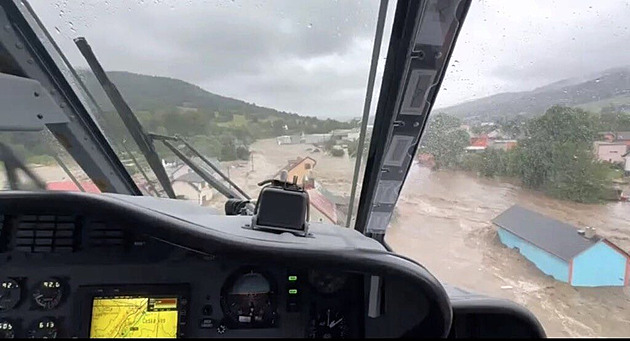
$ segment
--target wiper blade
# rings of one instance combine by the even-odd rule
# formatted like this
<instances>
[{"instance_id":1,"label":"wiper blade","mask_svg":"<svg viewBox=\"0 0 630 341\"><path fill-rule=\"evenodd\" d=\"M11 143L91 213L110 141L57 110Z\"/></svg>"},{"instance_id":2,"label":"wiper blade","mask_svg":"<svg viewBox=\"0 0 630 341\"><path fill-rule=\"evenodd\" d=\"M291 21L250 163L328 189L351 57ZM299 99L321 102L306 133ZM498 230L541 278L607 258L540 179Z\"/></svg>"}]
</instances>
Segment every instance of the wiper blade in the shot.
<instances>
[{"instance_id":1,"label":"wiper blade","mask_svg":"<svg viewBox=\"0 0 630 341\"><path fill-rule=\"evenodd\" d=\"M242 197L247 200L251 199L247 194L234 183L219 169L195 149L195 148L182 138L178 136L167 136L153 133L149 133L149 137L155 140L159 140L167 147L196 173L214 188L229 199L238 199ZM187 147L206 164L237 190L242 195L240 195L228 187L201 167L194 163L193 160L188 157L170 142L182 142Z\"/></svg>"},{"instance_id":2,"label":"wiper blade","mask_svg":"<svg viewBox=\"0 0 630 341\"><path fill-rule=\"evenodd\" d=\"M114 84L109 79L90 47L85 38L80 37L73 40L86 60L89 66L121 118L124 124L128 130L153 171L165 192L171 198L176 198L176 196L166 172L153 145L151 140L144 131L139 121Z\"/></svg>"}]
</instances>

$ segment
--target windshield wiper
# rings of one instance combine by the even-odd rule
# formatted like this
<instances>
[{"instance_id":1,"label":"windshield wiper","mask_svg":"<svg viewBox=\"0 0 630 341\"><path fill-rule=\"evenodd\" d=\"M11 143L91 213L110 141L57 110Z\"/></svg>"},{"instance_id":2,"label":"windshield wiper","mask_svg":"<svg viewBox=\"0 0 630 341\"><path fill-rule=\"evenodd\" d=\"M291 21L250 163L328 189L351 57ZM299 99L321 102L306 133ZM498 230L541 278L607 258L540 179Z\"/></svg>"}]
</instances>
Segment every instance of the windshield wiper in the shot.
<instances>
[{"instance_id":1,"label":"windshield wiper","mask_svg":"<svg viewBox=\"0 0 630 341\"><path fill-rule=\"evenodd\" d=\"M165 169L164 168L151 140L144 131L139 121L114 84L109 79L90 47L85 38L80 37L73 40L86 60L89 66L119 115L134 140L150 166L167 195L175 200L176 196Z\"/></svg>"},{"instance_id":2,"label":"windshield wiper","mask_svg":"<svg viewBox=\"0 0 630 341\"><path fill-rule=\"evenodd\" d=\"M218 168L182 138L178 136L173 137L152 133L147 134L151 139L160 141L196 173L219 192L229 199L236 199L242 197L248 200L251 199L248 195L233 182ZM239 191L241 195L238 194L206 171L201 167L194 163L192 160L170 142L182 142L187 147L207 165L213 169L218 174L232 186Z\"/></svg>"}]
</instances>

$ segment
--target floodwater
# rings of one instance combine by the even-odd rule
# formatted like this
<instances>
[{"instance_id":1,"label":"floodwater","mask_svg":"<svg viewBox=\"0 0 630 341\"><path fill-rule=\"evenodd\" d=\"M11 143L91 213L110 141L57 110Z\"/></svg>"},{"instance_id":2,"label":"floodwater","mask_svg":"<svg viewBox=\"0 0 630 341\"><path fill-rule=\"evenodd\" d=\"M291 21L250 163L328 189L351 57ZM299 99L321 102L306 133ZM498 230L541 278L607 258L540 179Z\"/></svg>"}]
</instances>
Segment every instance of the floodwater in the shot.
<instances>
[{"instance_id":1,"label":"floodwater","mask_svg":"<svg viewBox=\"0 0 630 341\"><path fill-rule=\"evenodd\" d=\"M608 336L630 336L630 288L613 287L599 288L575 288L545 275L515 251L507 248L501 244L491 223L492 219L515 203L549 216L580 226L595 226L598 232L625 250L630 250L630 203L611 203L604 205L587 205L552 199L540 193L523 189L516 185L508 182L477 177L466 173L444 171L434 172L414 164L408 176L386 239L396 252L409 256L422 264L440 280L476 292L510 299L529 308L540 320L549 336Z\"/></svg>"},{"instance_id":2,"label":"floodwater","mask_svg":"<svg viewBox=\"0 0 630 341\"><path fill-rule=\"evenodd\" d=\"M487 295L509 299L527 307L539 318L549 336L559 337L618 336L630 336L630 288L613 287L605 288L575 288L545 275L516 251L506 248L499 240L490 220L515 203L549 216L579 226L594 226L599 233L625 250L630 252L630 203L610 203L603 205L587 205L552 199L538 192L523 189L515 183L499 179L489 179L461 172L432 171L414 164L408 175L386 238L395 251L414 259L425 266L441 281ZM310 156L317 161L312 175L331 191L341 195L349 193L355 159L332 157L322 152L314 153L312 145L277 145L274 140L259 140L252 145L254 165L248 163L232 168L231 173L237 183L242 184L251 195L257 192L256 182L270 177L291 158Z\"/></svg>"}]
</instances>

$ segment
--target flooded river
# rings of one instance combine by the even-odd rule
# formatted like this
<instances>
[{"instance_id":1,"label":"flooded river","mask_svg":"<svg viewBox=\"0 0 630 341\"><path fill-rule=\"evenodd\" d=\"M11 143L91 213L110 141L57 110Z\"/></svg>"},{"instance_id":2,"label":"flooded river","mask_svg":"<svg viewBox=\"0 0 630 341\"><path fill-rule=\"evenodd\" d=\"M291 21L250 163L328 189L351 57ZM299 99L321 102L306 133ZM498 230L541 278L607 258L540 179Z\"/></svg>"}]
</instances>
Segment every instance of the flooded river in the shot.
<instances>
[{"instance_id":1,"label":"flooded river","mask_svg":"<svg viewBox=\"0 0 630 341\"><path fill-rule=\"evenodd\" d=\"M414 164L408 175L386 238L395 251L414 259L425 266L440 280L472 291L512 300L529 308L540 320L549 336L561 337L566 336L630 336L630 288L575 288L545 275L515 251L502 245L490 220L515 203L549 216L579 226L593 226L601 234L625 250L630 251L630 203L610 203L603 205L587 205L552 199L539 192L523 189L517 184L497 179L489 179L461 172L432 171ZM354 159L332 157L324 153L312 153L312 145L277 145L274 140L260 140L253 144L254 165L235 167L230 174L250 192L257 192L256 182L272 175L290 159L308 156L318 160L312 175L331 191L341 195L349 193Z\"/></svg>"},{"instance_id":2,"label":"flooded river","mask_svg":"<svg viewBox=\"0 0 630 341\"><path fill-rule=\"evenodd\" d=\"M434 172L413 164L397 206L396 214L386 238L395 251L410 257L423 264L442 281L478 292L510 299L528 307L541 321L549 336L630 336L630 288L575 288L545 275L516 252L502 245L490 220L515 203L563 221L579 226L593 226L602 235L626 250L630 250L630 203L611 203L604 205L586 205L551 199L541 193L525 190L514 184L482 178L459 172Z\"/></svg>"}]
</instances>

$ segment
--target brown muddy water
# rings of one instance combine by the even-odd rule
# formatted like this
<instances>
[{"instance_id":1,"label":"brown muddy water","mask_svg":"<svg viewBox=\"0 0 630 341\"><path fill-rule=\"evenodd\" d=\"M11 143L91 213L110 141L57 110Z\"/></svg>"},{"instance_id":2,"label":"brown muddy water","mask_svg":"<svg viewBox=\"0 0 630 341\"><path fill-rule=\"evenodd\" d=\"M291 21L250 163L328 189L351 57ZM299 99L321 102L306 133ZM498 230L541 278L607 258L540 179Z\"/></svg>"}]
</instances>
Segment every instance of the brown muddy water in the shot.
<instances>
[{"instance_id":1,"label":"brown muddy water","mask_svg":"<svg viewBox=\"0 0 630 341\"><path fill-rule=\"evenodd\" d=\"M603 288L575 288L545 275L515 251L507 248L501 244L491 223L493 218L515 203L563 221L579 226L592 226L597 228L598 233L612 241L626 251L630 250L630 203L611 203L603 205L587 205L552 199L540 193L526 190L508 182L487 179L460 172L433 172L417 165L413 165L401 194L394 219L385 238L396 252L409 256L424 265L441 281L477 292L510 299L529 308L540 320L549 336L630 336L630 288L607 287Z\"/></svg>"},{"instance_id":2,"label":"brown muddy water","mask_svg":"<svg viewBox=\"0 0 630 341\"><path fill-rule=\"evenodd\" d=\"M409 173L386 239L396 252L414 259L425 266L440 280L472 291L512 300L529 308L540 320L549 336L561 337L566 336L630 336L630 288L575 288L545 275L516 251L506 248L499 240L490 220L515 203L577 226L592 226L597 228L598 233L609 239L626 251L630 251L630 203L610 203L603 205L587 205L552 199L540 193L523 189L516 184L496 179L489 179L461 172L434 172L414 164ZM258 140L252 146L254 164L236 165L231 171L234 180L255 196L258 190L256 183L272 175L291 158L310 156L317 160L312 174L331 191L341 195L349 193L354 159L333 157L323 153L313 153L310 145L277 145L274 140Z\"/></svg>"}]
</instances>

